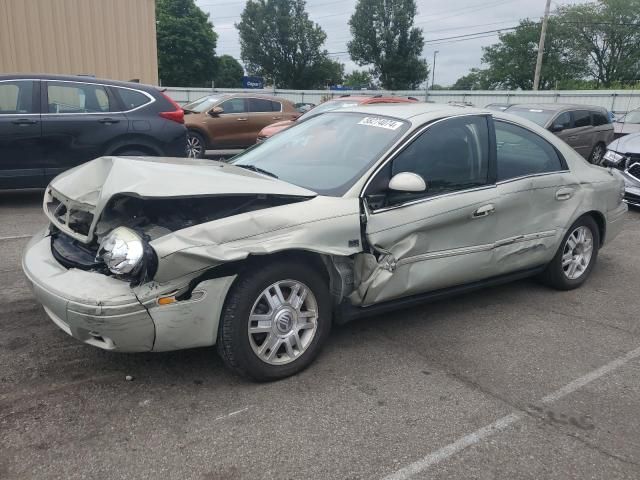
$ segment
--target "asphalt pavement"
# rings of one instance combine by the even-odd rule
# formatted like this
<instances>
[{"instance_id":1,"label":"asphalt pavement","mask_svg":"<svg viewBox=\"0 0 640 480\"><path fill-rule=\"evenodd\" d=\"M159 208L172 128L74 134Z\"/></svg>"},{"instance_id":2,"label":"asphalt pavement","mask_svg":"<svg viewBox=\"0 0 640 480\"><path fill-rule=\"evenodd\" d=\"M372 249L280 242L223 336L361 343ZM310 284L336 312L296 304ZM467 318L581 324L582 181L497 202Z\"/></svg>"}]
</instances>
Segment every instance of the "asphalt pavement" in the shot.
<instances>
[{"instance_id":1,"label":"asphalt pavement","mask_svg":"<svg viewBox=\"0 0 640 480\"><path fill-rule=\"evenodd\" d=\"M20 255L30 235L47 224L40 207L41 192L0 193L0 479L187 479L210 480L263 479L639 479L640 471L640 211L631 211L622 234L601 252L594 272L584 287L567 293L550 290L529 279L448 300L365 319L334 329L327 347L311 367L295 377L269 384L252 384L228 373L212 347L170 353L114 354L78 342L54 326L34 299L20 271Z\"/></svg>"}]
</instances>

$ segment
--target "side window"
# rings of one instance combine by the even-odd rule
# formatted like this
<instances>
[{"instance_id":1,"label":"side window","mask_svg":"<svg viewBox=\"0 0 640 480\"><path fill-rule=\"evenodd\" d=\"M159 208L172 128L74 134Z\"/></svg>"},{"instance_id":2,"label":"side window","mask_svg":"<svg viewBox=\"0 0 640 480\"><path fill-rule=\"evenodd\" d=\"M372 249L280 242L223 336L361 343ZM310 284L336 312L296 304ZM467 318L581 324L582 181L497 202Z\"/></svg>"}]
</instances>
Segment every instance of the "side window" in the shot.
<instances>
[{"instance_id":1,"label":"side window","mask_svg":"<svg viewBox=\"0 0 640 480\"><path fill-rule=\"evenodd\" d=\"M0 114L21 114L38 113L33 107L33 81L17 81L0 82Z\"/></svg>"},{"instance_id":2,"label":"side window","mask_svg":"<svg viewBox=\"0 0 640 480\"><path fill-rule=\"evenodd\" d=\"M262 113L267 112L272 112L272 102L267 99L249 98L249 108L250 112Z\"/></svg>"},{"instance_id":3,"label":"side window","mask_svg":"<svg viewBox=\"0 0 640 480\"><path fill-rule=\"evenodd\" d=\"M524 176L563 170L562 162L553 146L541 137L521 127L512 124L496 121L495 128L497 147L497 180L501 181Z\"/></svg>"},{"instance_id":4,"label":"side window","mask_svg":"<svg viewBox=\"0 0 640 480\"><path fill-rule=\"evenodd\" d=\"M591 124L591 119L590 112L585 110L579 110L573 112L574 124L574 128L590 126Z\"/></svg>"},{"instance_id":5,"label":"side window","mask_svg":"<svg viewBox=\"0 0 640 480\"><path fill-rule=\"evenodd\" d=\"M112 111L105 88L99 85L77 83L57 82L52 81L47 83L48 107L48 113L95 113Z\"/></svg>"},{"instance_id":6,"label":"side window","mask_svg":"<svg viewBox=\"0 0 640 480\"><path fill-rule=\"evenodd\" d=\"M435 124L426 130L393 160L391 176L401 172L411 172L422 176L427 185L427 196L470 188L487 184L489 167L489 140L487 118L482 116L466 116L446 120Z\"/></svg>"},{"instance_id":7,"label":"side window","mask_svg":"<svg viewBox=\"0 0 640 480\"><path fill-rule=\"evenodd\" d=\"M224 114L242 113L246 112L245 102L245 98L233 98L224 102L220 105L224 110Z\"/></svg>"},{"instance_id":8,"label":"side window","mask_svg":"<svg viewBox=\"0 0 640 480\"><path fill-rule=\"evenodd\" d=\"M147 96L140 92L133 90L126 89L122 88L115 88L121 99L124 105L125 111L131 110L137 108L150 102L150 100Z\"/></svg>"},{"instance_id":9,"label":"side window","mask_svg":"<svg viewBox=\"0 0 640 480\"><path fill-rule=\"evenodd\" d=\"M271 101L272 109L273 112L278 112L282 111L282 104L279 102L275 101Z\"/></svg>"},{"instance_id":10,"label":"side window","mask_svg":"<svg viewBox=\"0 0 640 480\"><path fill-rule=\"evenodd\" d=\"M595 126L601 126L610 123L609 120L608 115L606 115L602 112L598 111L592 111L591 114L592 114L593 124Z\"/></svg>"},{"instance_id":11,"label":"side window","mask_svg":"<svg viewBox=\"0 0 640 480\"><path fill-rule=\"evenodd\" d=\"M561 126L563 130L564 129L567 129L572 128L571 114L568 112L563 112L552 122L553 126Z\"/></svg>"}]
</instances>

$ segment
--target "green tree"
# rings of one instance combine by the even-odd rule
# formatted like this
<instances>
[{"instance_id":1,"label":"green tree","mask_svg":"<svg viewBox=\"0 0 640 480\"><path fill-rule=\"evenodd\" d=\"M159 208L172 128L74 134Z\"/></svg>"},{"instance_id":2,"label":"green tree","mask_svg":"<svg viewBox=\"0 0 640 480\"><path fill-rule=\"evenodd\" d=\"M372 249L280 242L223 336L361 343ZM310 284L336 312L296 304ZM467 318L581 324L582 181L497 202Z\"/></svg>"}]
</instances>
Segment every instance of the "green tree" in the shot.
<instances>
[{"instance_id":1,"label":"green tree","mask_svg":"<svg viewBox=\"0 0 640 480\"><path fill-rule=\"evenodd\" d=\"M360 66L373 65L372 73L386 89L416 89L428 76L429 71L426 61L420 58L424 44L422 30L414 26L414 19L417 10L415 0L358 0L355 10L349 22L352 39L348 44L348 50L352 59Z\"/></svg>"},{"instance_id":2,"label":"green tree","mask_svg":"<svg viewBox=\"0 0 640 480\"><path fill-rule=\"evenodd\" d=\"M325 50L321 48L327 36L319 25L310 20L306 11L304 0L248 0L241 15L241 21L235 25L240 35L241 56L249 73L267 77L279 88L312 88L323 84L329 79L323 78L329 71L333 76L336 72Z\"/></svg>"},{"instance_id":3,"label":"green tree","mask_svg":"<svg viewBox=\"0 0 640 480\"><path fill-rule=\"evenodd\" d=\"M157 38L159 77L163 85L176 86L206 86L214 78L215 68L215 51L217 36L207 14L197 7L193 0L156 0Z\"/></svg>"},{"instance_id":4,"label":"green tree","mask_svg":"<svg viewBox=\"0 0 640 480\"><path fill-rule=\"evenodd\" d=\"M595 2L558 8L557 14L576 54L587 59L589 76L596 80L600 86L611 87L617 84L632 84L639 79L640 72L640 0L602 0Z\"/></svg>"},{"instance_id":5,"label":"green tree","mask_svg":"<svg viewBox=\"0 0 640 480\"><path fill-rule=\"evenodd\" d=\"M318 62L306 71L303 80L308 87L306 88L316 89L323 88L329 85L336 85L342 83L344 76L344 64L326 57Z\"/></svg>"},{"instance_id":6,"label":"green tree","mask_svg":"<svg viewBox=\"0 0 640 480\"><path fill-rule=\"evenodd\" d=\"M482 62L488 66L482 73L485 88L521 89L528 90L533 89L533 81L541 26L540 22L535 22L528 19L521 21L516 30L499 35L499 43L484 48ZM545 89L555 88L556 83L583 78L587 72L585 57L577 52L573 45L573 41L567 33L564 27L556 17L549 20L541 73L540 88Z\"/></svg>"},{"instance_id":7,"label":"green tree","mask_svg":"<svg viewBox=\"0 0 640 480\"><path fill-rule=\"evenodd\" d=\"M484 90L489 89L489 84L486 78L486 71L476 68L472 68L468 74L461 77L451 86L451 90Z\"/></svg>"},{"instance_id":8,"label":"green tree","mask_svg":"<svg viewBox=\"0 0 640 480\"><path fill-rule=\"evenodd\" d=\"M236 59L229 55L223 55L216 58L216 73L214 78L215 86L222 88L238 88L242 87L242 78L244 74L244 70L241 64Z\"/></svg>"},{"instance_id":9,"label":"green tree","mask_svg":"<svg viewBox=\"0 0 640 480\"><path fill-rule=\"evenodd\" d=\"M343 85L354 88L362 88L372 86L373 82L371 75L368 71L364 71L354 70L354 71L346 75L343 82Z\"/></svg>"}]
</instances>

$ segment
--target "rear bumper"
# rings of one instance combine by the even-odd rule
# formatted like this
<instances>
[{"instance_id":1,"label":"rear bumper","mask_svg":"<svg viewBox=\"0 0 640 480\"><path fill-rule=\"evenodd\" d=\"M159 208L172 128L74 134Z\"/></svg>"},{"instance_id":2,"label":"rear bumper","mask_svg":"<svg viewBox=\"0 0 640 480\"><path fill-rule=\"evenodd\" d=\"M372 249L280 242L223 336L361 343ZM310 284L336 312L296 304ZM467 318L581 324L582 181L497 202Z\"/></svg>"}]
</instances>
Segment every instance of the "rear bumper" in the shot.
<instances>
[{"instance_id":1,"label":"rear bumper","mask_svg":"<svg viewBox=\"0 0 640 480\"><path fill-rule=\"evenodd\" d=\"M604 243L608 243L614 239L622 230L624 226L625 218L628 209L627 205L623 202L615 209L607 213L607 222Z\"/></svg>"}]
</instances>

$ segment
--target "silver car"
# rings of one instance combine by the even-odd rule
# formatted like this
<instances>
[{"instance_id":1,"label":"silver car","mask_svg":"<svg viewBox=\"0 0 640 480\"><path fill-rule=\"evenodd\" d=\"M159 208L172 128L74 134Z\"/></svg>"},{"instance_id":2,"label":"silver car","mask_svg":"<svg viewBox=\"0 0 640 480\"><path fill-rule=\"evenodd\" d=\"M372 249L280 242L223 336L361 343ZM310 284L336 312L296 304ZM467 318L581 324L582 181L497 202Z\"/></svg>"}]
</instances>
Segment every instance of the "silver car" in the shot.
<instances>
[{"instance_id":1,"label":"silver car","mask_svg":"<svg viewBox=\"0 0 640 480\"><path fill-rule=\"evenodd\" d=\"M104 157L59 175L47 188L43 206L51 225L32 239L23 256L23 267L37 297L54 323L71 336L100 348L127 352L162 351L216 345L226 364L236 372L260 381L292 375L311 363L327 339L332 324L536 274L551 287L565 290L579 287L592 271L599 249L614 238L622 228L627 207L622 201L624 183L620 172L591 165L550 132L517 116L471 108L419 103L366 106L325 113L293 127L236 157L230 164L200 160Z\"/></svg>"},{"instance_id":2,"label":"silver car","mask_svg":"<svg viewBox=\"0 0 640 480\"><path fill-rule=\"evenodd\" d=\"M625 182L625 202L635 207L640 207L640 133L634 133L618 138L608 145L608 149L603 159L603 165L616 168L621 171Z\"/></svg>"}]
</instances>

